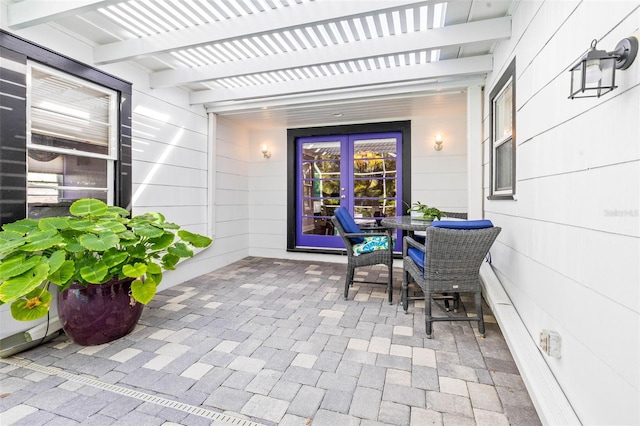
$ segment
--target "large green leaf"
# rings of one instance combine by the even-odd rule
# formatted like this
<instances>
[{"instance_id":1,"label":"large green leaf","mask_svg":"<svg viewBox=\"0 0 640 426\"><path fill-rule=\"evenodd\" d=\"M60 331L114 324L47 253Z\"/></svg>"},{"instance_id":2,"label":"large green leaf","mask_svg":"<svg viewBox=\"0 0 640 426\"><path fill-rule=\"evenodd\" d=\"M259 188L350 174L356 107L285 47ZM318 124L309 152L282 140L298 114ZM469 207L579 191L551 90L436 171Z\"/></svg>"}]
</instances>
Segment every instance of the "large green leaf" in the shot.
<instances>
[{"instance_id":1,"label":"large green leaf","mask_svg":"<svg viewBox=\"0 0 640 426\"><path fill-rule=\"evenodd\" d=\"M56 271L48 276L48 280L58 285L63 285L69 282L69 281L73 276L75 272L75 263L70 260L66 260Z\"/></svg>"},{"instance_id":2,"label":"large green leaf","mask_svg":"<svg viewBox=\"0 0 640 426\"><path fill-rule=\"evenodd\" d=\"M127 210L118 206L108 206L108 212L111 213L116 214L123 217L129 217L131 213Z\"/></svg>"},{"instance_id":3,"label":"large green leaf","mask_svg":"<svg viewBox=\"0 0 640 426\"><path fill-rule=\"evenodd\" d=\"M86 281L90 283L98 284L104 282L104 278L106 277L108 272L108 268L106 264L101 261L96 261L93 265L85 266L80 269L80 274L82 278Z\"/></svg>"},{"instance_id":4,"label":"large green leaf","mask_svg":"<svg viewBox=\"0 0 640 426\"><path fill-rule=\"evenodd\" d=\"M203 235L195 234L185 230L178 231L178 236L184 241L189 243L195 247L200 248L208 247L212 243L212 239Z\"/></svg>"},{"instance_id":5,"label":"large green leaf","mask_svg":"<svg viewBox=\"0 0 640 426\"><path fill-rule=\"evenodd\" d=\"M154 225L166 230L176 230L180 229L180 226L174 223L167 222L163 222L161 223L154 223Z\"/></svg>"},{"instance_id":6,"label":"large green leaf","mask_svg":"<svg viewBox=\"0 0 640 426\"><path fill-rule=\"evenodd\" d=\"M133 231L137 235L148 238L156 238L161 236L164 234L164 230L155 226L151 225L147 223L140 223L136 224L132 224Z\"/></svg>"},{"instance_id":7,"label":"large green leaf","mask_svg":"<svg viewBox=\"0 0 640 426\"><path fill-rule=\"evenodd\" d=\"M191 257L193 256L193 250L183 243L176 243L173 247L169 247L168 250L169 253L182 258Z\"/></svg>"},{"instance_id":8,"label":"large green leaf","mask_svg":"<svg viewBox=\"0 0 640 426\"><path fill-rule=\"evenodd\" d=\"M50 217L48 218L44 218L40 219L39 224L39 229L44 231L45 230L63 230L69 228L69 219L66 217Z\"/></svg>"},{"instance_id":9,"label":"large green leaf","mask_svg":"<svg viewBox=\"0 0 640 426\"><path fill-rule=\"evenodd\" d=\"M21 247L22 250L34 252L35 251L41 251L47 249L63 242L63 239L61 235L57 233L57 231L52 229L52 230L43 231L39 231L29 235L26 239L28 243Z\"/></svg>"},{"instance_id":10,"label":"large green leaf","mask_svg":"<svg viewBox=\"0 0 640 426\"><path fill-rule=\"evenodd\" d=\"M26 253L18 253L18 254L3 260L0 266L0 280L3 280L20 275L33 268L39 264L43 256L32 256L26 259Z\"/></svg>"},{"instance_id":11,"label":"large green leaf","mask_svg":"<svg viewBox=\"0 0 640 426\"><path fill-rule=\"evenodd\" d=\"M19 233L23 235L31 232L38 229L38 221L33 219L22 219L14 222L3 225L2 229L6 231L11 231Z\"/></svg>"},{"instance_id":12,"label":"large green leaf","mask_svg":"<svg viewBox=\"0 0 640 426\"><path fill-rule=\"evenodd\" d=\"M122 251L114 248L108 250L104 253L102 257L102 261L110 268L120 264L127 259L129 255L126 251Z\"/></svg>"},{"instance_id":13,"label":"large green leaf","mask_svg":"<svg viewBox=\"0 0 640 426\"><path fill-rule=\"evenodd\" d=\"M0 285L0 299L5 303L16 299L28 293L40 285L47 277L49 266L45 263L40 263L39 265L20 275L12 278L6 281Z\"/></svg>"},{"instance_id":14,"label":"large green leaf","mask_svg":"<svg viewBox=\"0 0 640 426\"><path fill-rule=\"evenodd\" d=\"M0 233L0 244L10 241L20 240L24 238L24 233L14 231L10 231L6 230L1 232Z\"/></svg>"},{"instance_id":15,"label":"large green leaf","mask_svg":"<svg viewBox=\"0 0 640 426\"><path fill-rule=\"evenodd\" d=\"M18 299L11 304L11 313L14 318L21 321L29 321L41 318L47 315L52 298L51 293L45 289L38 288L26 294L25 298Z\"/></svg>"},{"instance_id":16,"label":"large green leaf","mask_svg":"<svg viewBox=\"0 0 640 426\"><path fill-rule=\"evenodd\" d=\"M126 231L118 233L118 237L120 238L122 244L126 242L121 240L130 240L135 242L138 239L136 235L130 230L126 230Z\"/></svg>"},{"instance_id":17,"label":"large green leaf","mask_svg":"<svg viewBox=\"0 0 640 426\"><path fill-rule=\"evenodd\" d=\"M146 257L146 249L144 245L142 244L138 244L136 245L127 247L127 251L131 257L137 258L141 259Z\"/></svg>"},{"instance_id":18,"label":"large green leaf","mask_svg":"<svg viewBox=\"0 0 640 426\"><path fill-rule=\"evenodd\" d=\"M65 248L66 252L75 253L83 252L86 249L78 242L77 237L73 236L71 236L67 237L65 234L64 238Z\"/></svg>"},{"instance_id":19,"label":"large green leaf","mask_svg":"<svg viewBox=\"0 0 640 426\"><path fill-rule=\"evenodd\" d=\"M122 272L125 276L133 278L137 278L141 277L146 273L147 269L147 265L143 263L136 263L132 265L128 264L122 266Z\"/></svg>"},{"instance_id":20,"label":"large green leaf","mask_svg":"<svg viewBox=\"0 0 640 426\"><path fill-rule=\"evenodd\" d=\"M150 262L148 263L147 264L147 273L156 274L160 274L162 271L161 267L155 263L151 262Z\"/></svg>"},{"instance_id":21,"label":"large green leaf","mask_svg":"<svg viewBox=\"0 0 640 426\"><path fill-rule=\"evenodd\" d=\"M75 220L71 220L69 223L71 229L79 231L89 231L93 229L94 225L93 221L84 219L79 219Z\"/></svg>"},{"instance_id":22,"label":"large green leaf","mask_svg":"<svg viewBox=\"0 0 640 426\"><path fill-rule=\"evenodd\" d=\"M148 272L146 276L146 279L152 279L156 284L156 286L160 284L162 280L163 275L161 272L156 274L154 273L150 273Z\"/></svg>"},{"instance_id":23,"label":"large green leaf","mask_svg":"<svg viewBox=\"0 0 640 426\"><path fill-rule=\"evenodd\" d=\"M131 220L138 223L138 221L145 222L161 223L165 222L165 216L158 212L146 212L146 213L136 216Z\"/></svg>"},{"instance_id":24,"label":"large green leaf","mask_svg":"<svg viewBox=\"0 0 640 426\"><path fill-rule=\"evenodd\" d=\"M175 238L175 234L171 232L166 232L158 238L153 238L148 241L149 245L149 249L155 251L161 250L170 246L173 242Z\"/></svg>"},{"instance_id":25,"label":"large green leaf","mask_svg":"<svg viewBox=\"0 0 640 426\"><path fill-rule=\"evenodd\" d=\"M119 240L118 236L111 232L102 232L97 235L91 234L87 234L79 236L79 241L82 246L89 250L101 252L109 249L114 247L118 244Z\"/></svg>"},{"instance_id":26,"label":"large green leaf","mask_svg":"<svg viewBox=\"0 0 640 426\"><path fill-rule=\"evenodd\" d=\"M0 239L0 260L4 255L13 253L16 249L26 243L26 239L20 234L16 233L12 233L14 236L18 234L18 238L11 239L7 238L3 239ZM11 231L4 231L0 233L0 236L8 234Z\"/></svg>"},{"instance_id":27,"label":"large green leaf","mask_svg":"<svg viewBox=\"0 0 640 426\"><path fill-rule=\"evenodd\" d=\"M49 274L51 274L58 270L66 260L66 255L64 250L57 250L50 255L48 260L49 266Z\"/></svg>"},{"instance_id":28,"label":"large green leaf","mask_svg":"<svg viewBox=\"0 0 640 426\"><path fill-rule=\"evenodd\" d=\"M100 216L105 214L108 212L108 208L107 204L102 201L96 199L90 198L84 198L76 201L71 205L69 210L72 215L77 216L83 217L90 216Z\"/></svg>"},{"instance_id":29,"label":"large green leaf","mask_svg":"<svg viewBox=\"0 0 640 426\"><path fill-rule=\"evenodd\" d=\"M181 257L168 253L162 257L162 267L165 269L170 270L175 269L175 265L179 262L180 258Z\"/></svg>"},{"instance_id":30,"label":"large green leaf","mask_svg":"<svg viewBox=\"0 0 640 426\"><path fill-rule=\"evenodd\" d=\"M126 226L121 223L118 219L112 218L104 219L97 222L94 228L94 230L98 232L102 232L107 231L115 233L119 233L127 231Z\"/></svg>"},{"instance_id":31,"label":"large green leaf","mask_svg":"<svg viewBox=\"0 0 640 426\"><path fill-rule=\"evenodd\" d=\"M143 281L139 279L134 280L131 284L131 293L135 300L143 304L147 304L148 302L152 300L156 293L157 284L149 276Z\"/></svg>"}]
</instances>

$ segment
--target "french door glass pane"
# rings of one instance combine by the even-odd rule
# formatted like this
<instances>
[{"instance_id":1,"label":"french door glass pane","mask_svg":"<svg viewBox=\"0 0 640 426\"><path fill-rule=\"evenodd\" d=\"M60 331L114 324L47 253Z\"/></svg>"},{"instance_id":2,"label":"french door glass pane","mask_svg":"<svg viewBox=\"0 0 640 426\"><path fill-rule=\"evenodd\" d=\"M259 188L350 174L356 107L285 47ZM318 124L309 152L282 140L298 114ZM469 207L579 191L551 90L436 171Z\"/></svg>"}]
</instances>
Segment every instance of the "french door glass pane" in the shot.
<instances>
[{"instance_id":1,"label":"french door glass pane","mask_svg":"<svg viewBox=\"0 0 640 426\"><path fill-rule=\"evenodd\" d=\"M301 166L302 174L302 234L333 235L334 231L329 220L334 211L340 204L340 176L341 168L340 141L330 141L318 143L302 143L302 162Z\"/></svg>"},{"instance_id":2,"label":"french door glass pane","mask_svg":"<svg viewBox=\"0 0 640 426\"><path fill-rule=\"evenodd\" d=\"M353 157L353 193L354 217L369 218L396 215L396 194L397 174L396 151L396 138L384 138L380 139L372 139L358 140L354 142Z\"/></svg>"}]
</instances>

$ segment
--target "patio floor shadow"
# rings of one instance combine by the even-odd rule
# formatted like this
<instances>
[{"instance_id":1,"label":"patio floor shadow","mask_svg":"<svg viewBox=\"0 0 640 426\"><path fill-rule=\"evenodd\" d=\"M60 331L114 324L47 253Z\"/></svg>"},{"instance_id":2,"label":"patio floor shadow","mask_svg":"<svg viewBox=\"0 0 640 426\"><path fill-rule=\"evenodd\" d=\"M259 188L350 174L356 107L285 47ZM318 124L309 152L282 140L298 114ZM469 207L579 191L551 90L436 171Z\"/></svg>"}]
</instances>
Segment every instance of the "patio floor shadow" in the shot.
<instances>
[{"instance_id":1,"label":"patio floor shadow","mask_svg":"<svg viewBox=\"0 0 640 426\"><path fill-rule=\"evenodd\" d=\"M394 304L388 305L384 285L358 283L352 287L348 300L343 299L345 264L249 257L160 293L145 309L139 324L131 335L105 345L84 347L75 344L63 334L41 346L0 361L0 424L33 425L313 425L528 425L541 424L500 330L489 308L485 306L486 338L477 336L477 322L436 322L432 339L425 338L424 301L411 302L406 315L399 303L402 270L394 269ZM386 282L386 268L382 266L356 270L356 280ZM459 316L474 311L473 298L463 297Z\"/></svg>"}]
</instances>

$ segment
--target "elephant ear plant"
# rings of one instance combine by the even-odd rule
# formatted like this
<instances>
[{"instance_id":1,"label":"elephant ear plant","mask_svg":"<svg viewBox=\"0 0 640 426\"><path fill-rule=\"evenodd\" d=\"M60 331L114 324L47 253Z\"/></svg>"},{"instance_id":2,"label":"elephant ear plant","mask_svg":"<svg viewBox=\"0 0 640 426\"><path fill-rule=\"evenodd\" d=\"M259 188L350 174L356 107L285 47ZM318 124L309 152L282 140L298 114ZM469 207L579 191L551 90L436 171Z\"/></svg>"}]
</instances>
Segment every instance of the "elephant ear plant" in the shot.
<instances>
[{"instance_id":1,"label":"elephant ear plant","mask_svg":"<svg viewBox=\"0 0 640 426\"><path fill-rule=\"evenodd\" d=\"M149 213L129 218L129 211L119 207L109 206L100 200L87 198L75 201L69 208L70 216L49 217L37 220L23 219L3 226L0 235L0 304L11 303L11 314L16 320L30 321L47 315L52 297L48 289L50 283L57 285L62 292L74 282L87 285L104 283L114 278L134 278L131 287L131 295L138 302L146 304L155 296L157 285L161 282L163 270L173 270L180 259L194 256L193 248L206 248L213 241L208 237L181 230L179 225L167 222L161 213Z\"/></svg>"}]
</instances>

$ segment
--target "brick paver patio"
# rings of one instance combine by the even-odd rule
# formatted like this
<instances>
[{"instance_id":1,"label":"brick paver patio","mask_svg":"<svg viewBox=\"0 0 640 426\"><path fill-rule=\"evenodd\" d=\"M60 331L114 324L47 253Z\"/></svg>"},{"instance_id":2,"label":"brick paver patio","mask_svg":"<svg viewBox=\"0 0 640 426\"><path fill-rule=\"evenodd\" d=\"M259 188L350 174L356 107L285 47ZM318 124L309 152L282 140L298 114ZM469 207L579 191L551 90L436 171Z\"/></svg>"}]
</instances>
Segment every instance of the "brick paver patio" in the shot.
<instances>
[{"instance_id":1,"label":"brick paver patio","mask_svg":"<svg viewBox=\"0 0 640 426\"><path fill-rule=\"evenodd\" d=\"M387 304L384 286L361 284L354 286L347 301L341 297L346 265L340 264L250 257L160 293L145 309L139 325L131 335L105 345L84 347L72 343L64 334L40 346L0 362L0 425L226 425L364 425L536 425L540 422L503 337L490 311L486 307L486 338L476 336L477 326L461 322L436 322L433 339L426 339L422 301L412 302L406 315L399 304L401 269L394 270L394 305ZM385 282L386 267L361 268L356 279ZM473 311L473 299L462 298L467 310Z\"/></svg>"}]
</instances>

